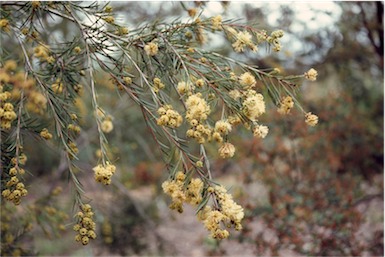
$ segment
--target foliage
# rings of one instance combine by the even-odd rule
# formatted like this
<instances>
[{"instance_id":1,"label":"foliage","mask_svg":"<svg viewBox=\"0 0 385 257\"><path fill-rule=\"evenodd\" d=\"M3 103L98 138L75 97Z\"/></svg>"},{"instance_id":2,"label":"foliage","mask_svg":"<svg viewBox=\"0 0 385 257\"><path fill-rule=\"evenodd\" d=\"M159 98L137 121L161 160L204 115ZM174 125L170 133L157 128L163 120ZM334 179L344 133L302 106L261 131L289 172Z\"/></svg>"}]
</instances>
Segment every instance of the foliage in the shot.
<instances>
[{"instance_id":1,"label":"foliage","mask_svg":"<svg viewBox=\"0 0 385 257\"><path fill-rule=\"evenodd\" d=\"M367 168L377 172L380 167L377 161L362 164L355 146L369 143L378 132L378 121L373 120L372 133L351 144L350 150L340 155L342 141L334 140L329 144L319 138L335 139L355 134L364 128L356 122L354 114L367 114L367 109L358 107L348 116L340 109L334 110L333 102L313 101L310 109L320 115L323 130L309 130L305 125L315 126L319 117L304 110L297 95L303 80L315 81L318 74L316 70L304 68L301 75L288 75L289 71L273 67L278 64L273 53L266 64L257 53L262 49L277 52L281 49L282 30L266 31L249 22L245 24L217 16L207 18L202 14L204 3L190 8L188 2L180 5L190 16L167 20L168 14L149 24L121 24L117 10L105 3L75 2L34 2L3 2L1 8L1 41L13 46L2 49L0 70L2 109L11 113L2 117L1 136L1 180L2 196L16 204L30 198L28 184L34 179L28 174L49 176L54 184L66 178L72 182L75 209L79 209L73 217L75 239L85 245L93 238L123 255L140 253L151 242L156 242L160 238L145 239L154 225L146 213L152 206L143 207L134 200L127 189L150 183L157 184L165 177L162 173L167 169L168 177L160 189L172 198L170 208L182 212L186 203L193 205L197 216L213 238L221 239L229 237L228 228L242 229L241 221L245 215L244 229L239 238L255 242L262 254L266 248L276 254L279 249L294 244L296 251L305 254L361 254L364 247L360 246L353 235L362 220L353 205L361 193L353 189L360 182L350 174L338 175L355 167L358 173ZM243 157L250 154L264 166L260 179L270 187L270 205L263 210L243 198L243 207L235 202L229 191L216 180L220 163L229 164L226 159L234 157L243 166ZM268 160L295 158L295 169L274 170L256 148L246 152L248 142L257 143L269 133L269 127L273 129L276 149L268 154ZM259 236L248 238L249 226L255 215L262 217L269 228L276 230L280 239L279 244L265 243ZM294 151L301 151L300 158L284 147L286 131L266 126L269 119L276 125L284 120L300 135ZM213 49L209 43L220 36L233 56L223 49ZM365 156L380 158L383 154L377 147L364 147ZM322 159L325 152L333 170L314 160ZM337 124L329 120L333 111L344 118ZM33 153L37 148L45 158L36 158ZM376 109L367 120L377 117L380 110ZM99 185L92 184L89 178L92 173ZM110 192L111 199L96 191ZM252 65L239 61L250 57ZM316 234L313 229L324 232L325 238ZM297 227L304 219L309 226ZM331 184L336 191L333 195L328 188ZM342 95L348 101L353 101L350 95ZM307 167L308 171L303 173L300 167ZM330 237L330 230L339 230ZM315 242L311 245L305 244L311 239ZM294 119L300 115L304 117L299 121ZM41 166L42 159L49 159ZM352 190L347 196L344 190ZM134 15L127 20L136 20ZM146 140L150 134L153 140ZM150 158L151 164L144 163Z\"/></svg>"}]
</instances>

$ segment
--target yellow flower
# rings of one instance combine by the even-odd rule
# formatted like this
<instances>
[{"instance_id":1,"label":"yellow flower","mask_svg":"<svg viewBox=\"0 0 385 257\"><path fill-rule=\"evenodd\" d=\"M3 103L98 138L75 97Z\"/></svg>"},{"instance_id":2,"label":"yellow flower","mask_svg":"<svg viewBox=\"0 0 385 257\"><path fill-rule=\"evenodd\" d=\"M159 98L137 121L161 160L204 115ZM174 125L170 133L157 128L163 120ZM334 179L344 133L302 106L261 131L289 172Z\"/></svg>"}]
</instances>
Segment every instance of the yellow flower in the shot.
<instances>
[{"instance_id":1,"label":"yellow flower","mask_svg":"<svg viewBox=\"0 0 385 257\"><path fill-rule=\"evenodd\" d=\"M114 174L116 170L116 166L111 164L110 165L108 161L105 165L100 164L93 168L95 180L106 185L109 185L111 182L111 178L113 174Z\"/></svg>"},{"instance_id":2,"label":"yellow flower","mask_svg":"<svg viewBox=\"0 0 385 257\"><path fill-rule=\"evenodd\" d=\"M204 80L202 79L198 79L195 83L195 84L198 88L202 88L205 84Z\"/></svg>"},{"instance_id":3,"label":"yellow flower","mask_svg":"<svg viewBox=\"0 0 385 257\"><path fill-rule=\"evenodd\" d=\"M15 71L17 67L17 64L15 60L7 60L4 65L4 69L7 71Z\"/></svg>"},{"instance_id":4,"label":"yellow flower","mask_svg":"<svg viewBox=\"0 0 385 257\"><path fill-rule=\"evenodd\" d=\"M50 56L46 58L46 61L51 64L53 64L55 62L55 58L52 56Z\"/></svg>"},{"instance_id":5,"label":"yellow flower","mask_svg":"<svg viewBox=\"0 0 385 257\"><path fill-rule=\"evenodd\" d=\"M113 10L112 6L108 5L107 5L104 10L104 12L109 13L111 13Z\"/></svg>"},{"instance_id":6,"label":"yellow flower","mask_svg":"<svg viewBox=\"0 0 385 257\"><path fill-rule=\"evenodd\" d=\"M35 9L39 7L40 7L41 4L40 1L32 1L32 7Z\"/></svg>"},{"instance_id":7,"label":"yellow flower","mask_svg":"<svg viewBox=\"0 0 385 257\"><path fill-rule=\"evenodd\" d=\"M255 137L264 138L266 137L269 131L269 128L267 126L261 125L257 125L255 128L253 133Z\"/></svg>"},{"instance_id":8,"label":"yellow flower","mask_svg":"<svg viewBox=\"0 0 385 257\"><path fill-rule=\"evenodd\" d=\"M46 46L42 45L41 45L34 47L34 52L35 56L41 59L46 60L44 59L48 58L49 54L49 50Z\"/></svg>"},{"instance_id":9,"label":"yellow flower","mask_svg":"<svg viewBox=\"0 0 385 257\"><path fill-rule=\"evenodd\" d=\"M198 121L203 121L207 119L211 111L210 107L205 100L200 93L198 93L188 97L186 101L187 112L186 113L186 119L189 121L195 119Z\"/></svg>"},{"instance_id":10,"label":"yellow flower","mask_svg":"<svg viewBox=\"0 0 385 257\"><path fill-rule=\"evenodd\" d=\"M221 158L229 158L233 157L235 152L235 148L233 144L229 143L223 143L219 149L218 152Z\"/></svg>"},{"instance_id":11,"label":"yellow flower","mask_svg":"<svg viewBox=\"0 0 385 257\"><path fill-rule=\"evenodd\" d=\"M260 94L253 90L248 90L247 93L247 97L242 104L243 106L243 111L244 113L250 120L255 121L261 114L265 113L265 104L264 100L263 95Z\"/></svg>"},{"instance_id":12,"label":"yellow flower","mask_svg":"<svg viewBox=\"0 0 385 257\"><path fill-rule=\"evenodd\" d=\"M119 27L115 33L115 34L120 35L127 35L129 32L128 28L124 27Z\"/></svg>"},{"instance_id":13,"label":"yellow flower","mask_svg":"<svg viewBox=\"0 0 385 257\"><path fill-rule=\"evenodd\" d=\"M81 241L83 245L87 245L89 242L89 237L85 236L83 237L82 237Z\"/></svg>"},{"instance_id":14,"label":"yellow flower","mask_svg":"<svg viewBox=\"0 0 385 257\"><path fill-rule=\"evenodd\" d=\"M239 78L240 83L243 87L248 88L255 86L256 82L256 80L254 76L250 73L248 72L244 72Z\"/></svg>"},{"instance_id":15,"label":"yellow flower","mask_svg":"<svg viewBox=\"0 0 385 257\"><path fill-rule=\"evenodd\" d=\"M113 16L107 16L103 18L104 22L105 20L106 22L112 24L110 23L114 23L115 19Z\"/></svg>"},{"instance_id":16,"label":"yellow flower","mask_svg":"<svg viewBox=\"0 0 385 257\"><path fill-rule=\"evenodd\" d=\"M72 152L72 153L76 155L79 151L75 143L74 142L70 142L69 141L68 146Z\"/></svg>"},{"instance_id":17,"label":"yellow flower","mask_svg":"<svg viewBox=\"0 0 385 257\"><path fill-rule=\"evenodd\" d=\"M221 29L222 21L222 16L220 15L216 15L218 16L212 17L211 22L212 20L213 29L215 30L219 30Z\"/></svg>"},{"instance_id":18,"label":"yellow flower","mask_svg":"<svg viewBox=\"0 0 385 257\"><path fill-rule=\"evenodd\" d=\"M149 42L151 43L146 44L144 48L145 51L147 55L151 56L155 56L158 52L158 44L153 42Z\"/></svg>"},{"instance_id":19,"label":"yellow flower","mask_svg":"<svg viewBox=\"0 0 385 257\"><path fill-rule=\"evenodd\" d=\"M306 117L305 122L310 126L315 126L318 122L318 116L311 113L312 112L307 112L309 113L305 114L305 119Z\"/></svg>"},{"instance_id":20,"label":"yellow flower","mask_svg":"<svg viewBox=\"0 0 385 257\"><path fill-rule=\"evenodd\" d=\"M163 89L165 86L161 81L160 79L156 77L156 79L155 77L153 81L154 83L154 88L158 90Z\"/></svg>"},{"instance_id":21,"label":"yellow flower","mask_svg":"<svg viewBox=\"0 0 385 257\"><path fill-rule=\"evenodd\" d=\"M0 19L0 29L1 29L6 32L10 32L9 20L5 19Z\"/></svg>"},{"instance_id":22,"label":"yellow flower","mask_svg":"<svg viewBox=\"0 0 385 257\"><path fill-rule=\"evenodd\" d=\"M78 134L80 133L81 129L80 127L74 124L69 124L67 128L71 131L72 131Z\"/></svg>"},{"instance_id":23,"label":"yellow flower","mask_svg":"<svg viewBox=\"0 0 385 257\"><path fill-rule=\"evenodd\" d=\"M101 130L106 133L110 133L113 129L113 126L114 128L112 121L110 119L106 119L102 121L101 126Z\"/></svg>"},{"instance_id":24,"label":"yellow flower","mask_svg":"<svg viewBox=\"0 0 385 257\"><path fill-rule=\"evenodd\" d=\"M129 77L124 77L123 80L126 85L128 85L132 83L132 79Z\"/></svg>"},{"instance_id":25,"label":"yellow flower","mask_svg":"<svg viewBox=\"0 0 385 257\"><path fill-rule=\"evenodd\" d=\"M257 47L255 46L251 40L252 39L252 35L249 32L245 31L241 31L235 36L237 40L232 45L235 51L238 52L242 52L244 51L244 47L249 47L253 52L257 51Z\"/></svg>"},{"instance_id":26,"label":"yellow flower","mask_svg":"<svg viewBox=\"0 0 385 257\"><path fill-rule=\"evenodd\" d=\"M57 83L52 84L51 89L52 87L53 92L57 94L61 94L63 90L63 84L61 82L57 82Z\"/></svg>"},{"instance_id":27,"label":"yellow flower","mask_svg":"<svg viewBox=\"0 0 385 257\"><path fill-rule=\"evenodd\" d=\"M235 89L230 91L229 90L229 95L232 99L236 100L241 97L241 94L239 90Z\"/></svg>"},{"instance_id":28,"label":"yellow flower","mask_svg":"<svg viewBox=\"0 0 385 257\"><path fill-rule=\"evenodd\" d=\"M287 96L281 101L280 106L278 110L278 113L283 114L288 114L290 111L294 106L294 102L292 98L293 97Z\"/></svg>"},{"instance_id":29,"label":"yellow flower","mask_svg":"<svg viewBox=\"0 0 385 257\"><path fill-rule=\"evenodd\" d=\"M182 117L177 111L173 110L172 106L170 105L165 105L164 107L160 107L158 110L158 114L160 114L160 116L157 120L157 125L162 126L167 126L172 128L176 128L182 125L183 119Z\"/></svg>"},{"instance_id":30,"label":"yellow flower","mask_svg":"<svg viewBox=\"0 0 385 257\"><path fill-rule=\"evenodd\" d=\"M40 136L45 139L48 140L52 138L52 134L49 132L47 128L45 128L40 132Z\"/></svg>"},{"instance_id":31,"label":"yellow flower","mask_svg":"<svg viewBox=\"0 0 385 257\"><path fill-rule=\"evenodd\" d=\"M304 73L305 78L310 81L316 81L316 80L318 73L315 69L311 68L311 69Z\"/></svg>"},{"instance_id":32,"label":"yellow flower","mask_svg":"<svg viewBox=\"0 0 385 257\"><path fill-rule=\"evenodd\" d=\"M192 178L190 182L186 189L186 201L191 204L193 205L197 205L198 204L202 201L202 197L201 193L204 185L202 180L198 178Z\"/></svg>"},{"instance_id":33,"label":"yellow flower","mask_svg":"<svg viewBox=\"0 0 385 257\"><path fill-rule=\"evenodd\" d=\"M231 133L232 128L231 124L226 120L221 120L216 122L214 130L222 135L227 135L230 131Z\"/></svg>"},{"instance_id":34,"label":"yellow flower","mask_svg":"<svg viewBox=\"0 0 385 257\"><path fill-rule=\"evenodd\" d=\"M244 216L244 212L242 207L240 205L236 204L232 198L232 195L227 193L227 190L222 186L214 186L215 194L221 206L222 212L226 217L230 219L231 223L235 225L240 224Z\"/></svg>"},{"instance_id":35,"label":"yellow flower","mask_svg":"<svg viewBox=\"0 0 385 257\"><path fill-rule=\"evenodd\" d=\"M177 88L178 93L182 95L186 93L188 90L189 92L190 87L191 86L187 83L183 81L182 81L178 83Z\"/></svg>"}]
</instances>

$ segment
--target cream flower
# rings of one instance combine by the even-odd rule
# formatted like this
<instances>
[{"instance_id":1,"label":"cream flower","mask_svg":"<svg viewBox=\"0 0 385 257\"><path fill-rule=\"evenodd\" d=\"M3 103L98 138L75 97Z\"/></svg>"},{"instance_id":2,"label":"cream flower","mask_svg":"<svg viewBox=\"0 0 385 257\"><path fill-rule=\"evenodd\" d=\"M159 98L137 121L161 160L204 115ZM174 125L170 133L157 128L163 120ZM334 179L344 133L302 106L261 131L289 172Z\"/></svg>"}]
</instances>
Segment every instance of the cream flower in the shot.
<instances>
[{"instance_id":1,"label":"cream flower","mask_svg":"<svg viewBox=\"0 0 385 257\"><path fill-rule=\"evenodd\" d=\"M101 130L106 133L110 133L113 129L113 124L111 120L112 119L108 119L108 118L104 120L101 124Z\"/></svg>"},{"instance_id":2,"label":"cream flower","mask_svg":"<svg viewBox=\"0 0 385 257\"><path fill-rule=\"evenodd\" d=\"M308 112L305 116L306 120L305 118L305 121L309 126L315 126L318 122L318 116L313 114L310 112Z\"/></svg>"},{"instance_id":3,"label":"cream flower","mask_svg":"<svg viewBox=\"0 0 385 257\"><path fill-rule=\"evenodd\" d=\"M294 106L294 102L292 98L293 97L287 96L281 101L278 111L278 113L279 113L284 115L289 113L290 111Z\"/></svg>"},{"instance_id":4,"label":"cream flower","mask_svg":"<svg viewBox=\"0 0 385 257\"><path fill-rule=\"evenodd\" d=\"M226 120L220 120L216 122L214 130L222 135L227 135L230 131L231 133L232 128L231 124Z\"/></svg>"},{"instance_id":5,"label":"cream flower","mask_svg":"<svg viewBox=\"0 0 385 257\"><path fill-rule=\"evenodd\" d=\"M220 15L218 15L216 16L211 19L212 21L213 29L215 30L219 30L221 29L222 21L222 16Z\"/></svg>"},{"instance_id":6,"label":"cream flower","mask_svg":"<svg viewBox=\"0 0 385 257\"><path fill-rule=\"evenodd\" d=\"M269 128L267 126L261 125L257 125L254 130L253 133L255 137L261 138L265 138L267 135L269 131Z\"/></svg>"},{"instance_id":7,"label":"cream flower","mask_svg":"<svg viewBox=\"0 0 385 257\"><path fill-rule=\"evenodd\" d=\"M239 78L240 84L245 87L248 88L255 86L256 82L256 80L254 76L249 72L244 72Z\"/></svg>"},{"instance_id":8,"label":"cream flower","mask_svg":"<svg viewBox=\"0 0 385 257\"><path fill-rule=\"evenodd\" d=\"M305 78L310 81L316 81L316 80L318 73L315 69L311 68L311 69L304 73Z\"/></svg>"},{"instance_id":9,"label":"cream flower","mask_svg":"<svg viewBox=\"0 0 385 257\"><path fill-rule=\"evenodd\" d=\"M250 120L255 121L261 114L265 113L265 104L263 95L260 94L253 90L248 90L247 94L248 96L247 97L242 104L243 104L243 111L244 113Z\"/></svg>"},{"instance_id":10,"label":"cream flower","mask_svg":"<svg viewBox=\"0 0 385 257\"><path fill-rule=\"evenodd\" d=\"M151 43L146 44L144 48L145 51L147 55L151 56L155 56L158 52L158 44L153 42L149 42Z\"/></svg>"},{"instance_id":11,"label":"cream flower","mask_svg":"<svg viewBox=\"0 0 385 257\"><path fill-rule=\"evenodd\" d=\"M235 152L235 148L233 144L229 143L223 143L219 149L218 152L221 158L229 158L233 157Z\"/></svg>"},{"instance_id":12,"label":"cream flower","mask_svg":"<svg viewBox=\"0 0 385 257\"><path fill-rule=\"evenodd\" d=\"M241 32L237 32L239 33L235 36L236 38L236 43L235 41L232 45L235 51L238 52L242 52L244 51L244 47L248 47L253 51L257 51L257 47L255 46L251 40L252 39L252 35L249 32L245 31Z\"/></svg>"},{"instance_id":13,"label":"cream flower","mask_svg":"<svg viewBox=\"0 0 385 257\"><path fill-rule=\"evenodd\" d=\"M111 178L113 174L114 174L116 170L116 166L111 164L110 165L108 161L105 166L100 164L93 168L95 180L98 182L108 185L111 183Z\"/></svg>"}]
</instances>

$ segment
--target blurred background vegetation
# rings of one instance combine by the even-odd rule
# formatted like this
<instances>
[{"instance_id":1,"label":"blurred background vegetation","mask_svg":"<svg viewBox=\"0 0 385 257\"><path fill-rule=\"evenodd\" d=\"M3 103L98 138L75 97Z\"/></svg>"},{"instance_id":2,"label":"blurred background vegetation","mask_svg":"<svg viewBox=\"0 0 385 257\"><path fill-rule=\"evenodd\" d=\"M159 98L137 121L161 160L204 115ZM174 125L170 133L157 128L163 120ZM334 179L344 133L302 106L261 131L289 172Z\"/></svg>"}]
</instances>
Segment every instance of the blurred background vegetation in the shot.
<instances>
[{"instance_id":1,"label":"blurred background vegetation","mask_svg":"<svg viewBox=\"0 0 385 257\"><path fill-rule=\"evenodd\" d=\"M13 241L24 249L20 254L61 255L184 255L284 255L293 254L316 255L383 255L383 108L384 104L383 91L383 2L333 2L313 4L298 2L287 4L280 3L212 2L156 2L112 2L118 22L127 23L132 27L160 19L172 20L186 16L187 9L204 5L204 15L221 14L225 17L237 18L263 29L284 29L283 53L271 55L268 49L262 49L256 54L234 55L230 45L215 38L205 47L264 68L278 67L283 74L300 74L312 67L318 71L318 82L301 85L300 96L306 108L320 117L319 125L313 129L305 125L300 111L283 118L278 114L272 102L263 122L271 128L268 136L265 140L253 139L241 130L234 139L238 152L235 159L212 162L215 177L228 187L245 210L244 230L219 243L208 238L206 232L198 225L192 209L187 209L182 216L169 211L159 185L168 176L160 152L150 137L138 108L123 95L118 101L111 101L110 95L115 92L112 83L101 74L97 81L102 105L114 118L114 132L108 135L113 160L119 165L116 182L107 190L92 180L92 164L96 162L97 139L95 126L85 127L79 139L80 166L85 172L79 174L96 212L99 231L97 241L86 247L74 245L71 218L74 213L63 213L59 210L70 210L72 190L66 182L66 164L59 151L39 144L32 137L25 145L25 151L30 153L26 169L30 171L28 205L2 208L2 245L11 232L19 236ZM71 27L64 21L51 23L52 31L66 38L71 38ZM20 216L18 227L9 232L6 225L9 215ZM45 196L58 185L62 188L62 192L50 197ZM81 109L85 118L91 103L84 102Z\"/></svg>"}]
</instances>

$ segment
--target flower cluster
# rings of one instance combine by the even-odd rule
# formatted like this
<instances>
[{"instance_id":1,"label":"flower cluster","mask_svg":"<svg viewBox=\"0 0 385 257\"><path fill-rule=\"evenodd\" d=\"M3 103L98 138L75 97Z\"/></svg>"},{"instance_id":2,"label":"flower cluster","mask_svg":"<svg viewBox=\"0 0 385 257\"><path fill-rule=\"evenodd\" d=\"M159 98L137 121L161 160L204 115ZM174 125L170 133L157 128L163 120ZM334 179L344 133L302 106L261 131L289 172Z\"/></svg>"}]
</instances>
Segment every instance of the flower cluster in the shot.
<instances>
[{"instance_id":1,"label":"flower cluster","mask_svg":"<svg viewBox=\"0 0 385 257\"><path fill-rule=\"evenodd\" d=\"M102 19L107 23L110 23L111 24L115 22L115 18L112 16L107 16Z\"/></svg>"},{"instance_id":2,"label":"flower cluster","mask_svg":"<svg viewBox=\"0 0 385 257\"><path fill-rule=\"evenodd\" d=\"M309 80L310 81L316 81L318 74L318 72L314 69L312 68L310 69L306 72L304 74L305 78Z\"/></svg>"},{"instance_id":3,"label":"flower cluster","mask_svg":"<svg viewBox=\"0 0 385 257\"><path fill-rule=\"evenodd\" d=\"M267 38L267 42L274 45L273 49L275 52L279 52L281 49L281 45L279 41L279 38L282 38L284 34L285 33L281 30L275 30L277 31L273 31L269 37Z\"/></svg>"},{"instance_id":4,"label":"flower cluster","mask_svg":"<svg viewBox=\"0 0 385 257\"><path fill-rule=\"evenodd\" d=\"M248 117L251 121L255 121L261 114L265 113L265 105L264 98L262 94L258 93L254 90L248 90L246 93L246 99L242 102L243 108L243 112L247 118Z\"/></svg>"},{"instance_id":5,"label":"flower cluster","mask_svg":"<svg viewBox=\"0 0 385 257\"><path fill-rule=\"evenodd\" d=\"M267 126L261 125L256 125L253 131L253 135L258 138L265 138L267 135L269 131L269 128Z\"/></svg>"},{"instance_id":6,"label":"flower cluster","mask_svg":"<svg viewBox=\"0 0 385 257\"><path fill-rule=\"evenodd\" d=\"M72 123L67 126L68 130L74 132L75 134L79 134L81 130L81 128L77 125ZM103 125L102 128L102 130L105 132L103 129Z\"/></svg>"},{"instance_id":7,"label":"flower cluster","mask_svg":"<svg viewBox=\"0 0 385 257\"><path fill-rule=\"evenodd\" d=\"M191 85L191 83L183 81L182 81L178 83L177 88L178 93L181 95L185 94L192 91L193 89L193 85Z\"/></svg>"},{"instance_id":8,"label":"flower cluster","mask_svg":"<svg viewBox=\"0 0 385 257\"><path fill-rule=\"evenodd\" d=\"M220 30L222 25L222 17L221 15L217 15L217 16L211 18L212 24L212 28L215 30Z\"/></svg>"},{"instance_id":9,"label":"flower cluster","mask_svg":"<svg viewBox=\"0 0 385 257\"><path fill-rule=\"evenodd\" d=\"M205 206L202 210L198 212L198 219L202 221L206 229L211 232L211 237L218 239L224 239L228 237L230 233L226 230L221 227L229 228L233 225L237 231L242 229L241 222L244 216L244 212L242 207L234 202L231 195L227 193L227 190L222 186L216 186L214 187L209 187L207 192L213 193L215 196L219 204L219 209L214 209L209 206Z\"/></svg>"},{"instance_id":10,"label":"flower cluster","mask_svg":"<svg viewBox=\"0 0 385 257\"><path fill-rule=\"evenodd\" d=\"M158 44L154 42L151 42L147 44L144 47L144 49L147 55L151 56L155 56L158 52Z\"/></svg>"},{"instance_id":11,"label":"flower cluster","mask_svg":"<svg viewBox=\"0 0 385 257\"><path fill-rule=\"evenodd\" d=\"M106 116L102 121L101 126L101 130L105 133L109 133L113 130L114 126L113 128L112 117L110 116Z\"/></svg>"},{"instance_id":12,"label":"flower cluster","mask_svg":"<svg viewBox=\"0 0 385 257\"><path fill-rule=\"evenodd\" d=\"M218 150L219 155L220 157L226 159L224 158L229 158L233 157L235 153L235 149L234 145L228 142L226 142L222 144Z\"/></svg>"},{"instance_id":13,"label":"flower cluster","mask_svg":"<svg viewBox=\"0 0 385 257\"><path fill-rule=\"evenodd\" d=\"M63 84L60 79L57 79L56 82L51 85L51 88L55 94L61 94L63 90L64 85Z\"/></svg>"},{"instance_id":14,"label":"flower cluster","mask_svg":"<svg viewBox=\"0 0 385 257\"><path fill-rule=\"evenodd\" d=\"M113 129L114 127L112 122L112 118L111 116L106 114L103 110L99 108L96 113L96 114L101 120L101 130L105 133L110 133Z\"/></svg>"},{"instance_id":15,"label":"flower cluster","mask_svg":"<svg viewBox=\"0 0 385 257\"><path fill-rule=\"evenodd\" d=\"M229 219L230 223L230 224L234 225L235 229L238 230L242 229L241 222L244 216L243 208L239 205L235 203L233 199L231 194L228 194L226 189L222 186L215 186L214 189L214 193L220 205L223 214Z\"/></svg>"},{"instance_id":16,"label":"flower cluster","mask_svg":"<svg viewBox=\"0 0 385 257\"><path fill-rule=\"evenodd\" d=\"M48 46L44 45L39 45L34 48L34 53L35 57L36 57L42 62L47 61L48 63L52 63L55 61L54 57L50 55L50 50Z\"/></svg>"},{"instance_id":17,"label":"flower cluster","mask_svg":"<svg viewBox=\"0 0 385 257\"><path fill-rule=\"evenodd\" d=\"M156 78L153 79L154 84L153 89L155 93L158 93L159 91L160 90L164 88L165 88L165 86L161 81L160 79L156 77Z\"/></svg>"},{"instance_id":18,"label":"flower cluster","mask_svg":"<svg viewBox=\"0 0 385 257\"><path fill-rule=\"evenodd\" d=\"M256 80L254 76L249 72L245 72L239 77L239 81L242 86L246 89L249 89L255 86L256 84Z\"/></svg>"},{"instance_id":19,"label":"flower cluster","mask_svg":"<svg viewBox=\"0 0 385 257\"><path fill-rule=\"evenodd\" d=\"M93 220L94 212L93 214L92 209L89 204L85 204L81 206L81 211L80 211L76 214L78 221L77 219L77 224L74 225L73 230L79 233L75 236L75 241L80 242L84 245L88 244L90 239L95 239L96 237L95 228L96 230L96 224Z\"/></svg>"},{"instance_id":20,"label":"flower cluster","mask_svg":"<svg viewBox=\"0 0 385 257\"><path fill-rule=\"evenodd\" d=\"M206 140L208 141L212 140L211 139L212 128L206 124L204 125L199 123L198 120L194 119L190 121L191 128L186 131L186 136L190 138L194 138L199 144L202 144L206 142Z\"/></svg>"},{"instance_id":21,"label":"flower cluster","mask_svg":"<svg viewBox=\"0 0 385 257\"><path fill-rule=\"evenodd\" d=\"M3 197L8 200L13 202L15 205L19 205L21 202L21 197L22 197L26 196L28 192L23 183L19 181L18 177L16 176L11 176L9 180L6 183L6 187L7 188L2 191L2 197ZM16 173L23 173L21 172L17 172L15 167L14 167L12 168L11 168L9 173L13 172L14 171L10 171L14 169Z\"/></svg>"},{"instance_id":22,"label":"flower cluster","mask_svg":"<svg viewBox=\"0 0 385 257\"><path fill-rule=\"evenodd\" d=\"M111 184L111 178L113 174L114 174L116 170L116 166L111 164L108 162L104 165L100 164L93 168L94 174L95 172L94 177L96 181L104 184L107 185Z\"/></svg>"},{"instance_id":23,"label":"flower cluster","mask_svg":"<svg viewBox=\"0 0 385 257\"><path fill-rule=\"evenodd\" d=\"M185 102L187 110L186 113L186 119L190 122L195 119L196 120L200 123L201 123L206 120L207 120L209 114L210 114L211 110L210 106L209 106L204 98L202 98L202 94L200 93L195 93L197 94L190 95Z\"/></svg>"},{"instance_id":24,"label":"flower cluster","mask_svg":"<svg viewBox=\"0 0 385 257\"><path fill-rule=\"evenodd\" d=\"M240 31L235 35L236 40L232 45L235 51L238 52L243 52L245 47L247 47L254 52L257 51L257 47L252 41L252 35L247 31Z\"/></svg>"},{"instance_id":25,"label":"flower cluster","mask_svg":"<svg viewBox=\"0 0 385 257\"><path fill-rule=\"evenodd\" d=\"M205 84L204 80L202 79L197 79L195 82L195 86L198 88L202 88Z\"/></svg>"},{"instance_id":26,"label":"flower cluster","mask_svg":"<svg viewBox=\"0 0 385 257\"><path fill-rule=\"evenodd\" d=\"M9 20L5 19L0 19L0 29L4 31L5 32L10 32L10 29Z\"/></svg>"},{"instance_id":27,"label":"flower cluster","mask_svg":"<svg viewBox=\"0 0 385 257\"><path fill-rule=\"evenodd\" d=\"M163 105L165 106L159 108L158 111L157 111L160 116L157 120L157 124L160 126L167 126L171 128L176 128L182 125L183 119L181 115L176 111L175 111L171 105Z\"/></svg>"},{"instance_id":28,"label":"flower cluster","mask_svg":"<svg viewBox=\"0 0 385 257\"><path fill-rule=\"evenodd\" d=\"M230 133L232 129L232 127L231 123L227 120L220 120L215 123L214 132L212 136L212 137L215 141L220 143L223 142L223 136L229 135L227 134Z\"/></svg>"},{"instance_id":29,"label":"flower cluster","mask_svg":"<svg viewBox=\"0 0 385 257\"><path fill-rule=\"evenodd\" d=\"M25 165L26 161L27 161L27 157L25 154L21 154L18 158L14 157L10 162L14 165L9 170L7 175L4 174L4 177L6 177L5 189L1 192L2 197L3 197L9 201L12 201L15 205L19 205L21 202L21 197L27 196L28 192L23 183L21 182L20 181L19 177L25 174L25 170L19 166Z\"/></svg>"},{"instance_id":30,"label":"flower cluster","mask_svg":"<svg viewBox=\"0 0 385 257\"><path fill-rule=\"evenodd\" d=\"M221 212L217 210L213 210L210 206L205 206L205 208L198 213L198 219L202 221L206 229L211 232L211 237L217 239L223 239L228 238L229 234L228 230L224 229L221 228L221 224L225 222L226 220L226 216Z\"/></svg>"},{"instance_id":31,"label":"flower cluster","mask_svg":"<svg viewBox=\"0 0 385 257\"><path fill-rule=\"evenodd\" d=\"M52 139L52 134L47 130L49 129L45 128L40 132L40 136L45 139L48 140Z\"/></svg>"},{"instance_id":32,"label":"flower cluster","mask_svg":"<svg viewBox=\"0 0 385 257\"><path fill-rule=\"evenodd\" d=\"M310 112L309 112L305 114L305 122L310 126L315 126L318 122L318 116L313 114Z\"/></svg>"},{"instance_id":33,"label":"flower cluster","mask_svg":"<svg viewBox=\"0 0 385 257\"><path fill-rule=\"evenodd\" d=\"M27 110L38 114L43 115L47 105L47 100L45 96L39 92L37 91L31 91L28 96L28 101L26 105Z\"/></svg>"},{"instance_id":34,"label":"flower cluster","mask_svg":"<svg viewBox=\"0 0 385 257\"><path fill-rule=\"evenodd\" d=\"M176 210L181 213L183 212L183 203L188 203L192 205L198 205L202 200L202 196L203 184L202 180L198 178L194 178L190 180L186 187L185 185L186 181L186 175L182 171L178 171L175 176L175 179L163 182L162 187L164 192L172 198L172 202L169 207L174 210Z\"/></svg>"},{"instance_id":35,"label":"flower cluster","mask_svg":"<svg viewBox=\"0 0 385 257\"><path fill-rule=\"evenodd\" d=\"M10 129L11 127L12 122L17 118L17 115L15 111L14 112L14 107L12 103L7 101L10 100L11 94L11 93L7 91L3 92L3 88L4 87L0 86L0 125L1 129Z\"/></svg>"},{"instance_id":36,"label":"flower cluster","mask_svg":"<svg viewBox=\"0 0 385 257\"><path fill-rule=\"evenodd\" d=\"M278 108L278 113L279 113L284 115L289 114L290 110L294 107L294 102L291 96L287 96L281 100L279 110Z\"/></svg>"}]
</instances>

